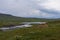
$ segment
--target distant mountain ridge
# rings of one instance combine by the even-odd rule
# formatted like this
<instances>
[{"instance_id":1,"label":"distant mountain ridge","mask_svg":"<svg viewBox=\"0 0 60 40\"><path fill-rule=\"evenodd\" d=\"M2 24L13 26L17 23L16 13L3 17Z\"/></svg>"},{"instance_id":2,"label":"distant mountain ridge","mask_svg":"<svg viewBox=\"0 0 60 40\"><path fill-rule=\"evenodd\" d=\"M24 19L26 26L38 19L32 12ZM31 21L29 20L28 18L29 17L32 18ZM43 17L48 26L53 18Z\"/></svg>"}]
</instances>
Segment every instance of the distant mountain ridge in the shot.
<instances>
[{"instance_id":1,"label":"distant mountain ridge","mask_svg":"<svg viewBox=\"0 0 60 40\"><path fill-rule=\"evenodd\" d=\"M4 15L5 16L11 16L13 15L7 14L0 13L0 16Z\"/></svg>"},{"instance_id":2,"label":"distant mountain ridge","mask_svg":"<svg viewBox=\"0 0 60 40\"><path fill-rule=\"evenodd\" d=\"M23 17L18 17L8 14L6 14L0 13L0 19L9 19L7 20L12 19L19 19Z\"/></svg>"},{"instance_id":3,"label":"distant mountain ridge","mask_svg":"<svg viewBox=\"0 0 60 40\"><path fill-rule=\"evenodd\" d=\"M50 21L54 21L55 19L51 19L39 18L26 18L13 16L14 15L0 13L0 28L1 26L10 25L17 25L21 23L22 22L38 22L43 21L47 22ZM58 19L58 20L59 20L60 19ZM56 20L57 20L57 19L56 19Z\"/></svg>"},{"instance_id":4,"label":"distant mountain ridge","mask_svg":"<svg viewBox=\"0 0 60 40\"><path fill-rule=\"evenodd\" d=\"M21 20L20 22L21 17L17 17L9 14L6 14L0 13L0 26L12 25L16 25L21 22Z\"/></svg>"}]
</instances>

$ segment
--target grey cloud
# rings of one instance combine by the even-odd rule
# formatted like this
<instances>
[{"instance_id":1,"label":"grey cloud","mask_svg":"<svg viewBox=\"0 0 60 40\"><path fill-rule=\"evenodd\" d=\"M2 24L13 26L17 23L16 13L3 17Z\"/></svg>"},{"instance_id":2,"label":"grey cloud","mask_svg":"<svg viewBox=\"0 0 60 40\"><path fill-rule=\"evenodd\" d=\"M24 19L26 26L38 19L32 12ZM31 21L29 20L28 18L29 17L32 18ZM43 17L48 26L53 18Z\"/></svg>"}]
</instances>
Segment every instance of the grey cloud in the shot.
<instances>
[{"instance_id":1,"label":"grey cloud","mask_svg":"<svg viewBox=\"0 0 60 40\"><path fill-rule=\"evenodd\" d=\"M59 16L60 12L55 10L45 9L44 6L38 5L39 2L41 4L47 2L47 0L40 0L42 1L34 0L0 0L0 12L6 13L7 14L11 14L16 16L27 17L31 17L44 18L48 18L52 17L50 18L54 17L60 17L60 16ZM57 13L58 16L56 16ZM37 12L36 13L36 11L37 11ZM46 15L47 15L47 16L46 17ZM51 15L53 16L50 16Z\"/></svg>"}]
</instances>

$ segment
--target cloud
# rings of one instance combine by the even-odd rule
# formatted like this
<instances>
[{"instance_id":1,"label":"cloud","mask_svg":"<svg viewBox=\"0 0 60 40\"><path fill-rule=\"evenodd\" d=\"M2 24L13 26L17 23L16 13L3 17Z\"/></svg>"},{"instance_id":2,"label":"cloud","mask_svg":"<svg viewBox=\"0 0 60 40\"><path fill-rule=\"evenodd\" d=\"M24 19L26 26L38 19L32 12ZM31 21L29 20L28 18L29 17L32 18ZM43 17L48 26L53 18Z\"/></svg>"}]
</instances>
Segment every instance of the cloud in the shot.
<instances>
[{"instance_id":1,"label":"cloud","mask_svg":"<svg viewBox=\"0 0 60 40\"><path fill-rule=\"evenodd\" d=\"M0 0L0 12L6 13L7 14L11 14L17 16L26 17L30 17L43 18L60 18L60 11L59 13L60 9L60 0Z\"/></svg>"},{"instance_id":2,"label":"cloud","mask_svg":"<svg viewBox=\"0 0 60 40\"><path fill-rule=\"evenodd\" d=\"M60 5L60 0L46 0L46 2L39 3L37 4L47 9L51 9L60 10L60 6L59 3Z\"/></svg>"}]
</instances>

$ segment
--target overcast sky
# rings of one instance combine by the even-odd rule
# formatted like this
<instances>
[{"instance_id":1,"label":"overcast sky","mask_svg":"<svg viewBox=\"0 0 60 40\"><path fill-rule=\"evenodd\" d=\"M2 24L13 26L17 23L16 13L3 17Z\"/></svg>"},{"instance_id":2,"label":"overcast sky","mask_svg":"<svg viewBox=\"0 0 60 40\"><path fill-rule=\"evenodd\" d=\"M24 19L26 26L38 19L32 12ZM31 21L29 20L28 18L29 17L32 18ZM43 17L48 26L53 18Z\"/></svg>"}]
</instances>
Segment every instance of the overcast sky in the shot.
<instances>
[{"instance_id":1,"label":"overcast sky","mask_svg":"<svg viewBox=\"0 0 60 40\"><path fill-rule=\"evenodd\" d=\"M25 17L30 17L43 18L60 18L60 0L0 0L0 12L2 13L11 14L16 16Z\"/></svg>"}]
</instances>

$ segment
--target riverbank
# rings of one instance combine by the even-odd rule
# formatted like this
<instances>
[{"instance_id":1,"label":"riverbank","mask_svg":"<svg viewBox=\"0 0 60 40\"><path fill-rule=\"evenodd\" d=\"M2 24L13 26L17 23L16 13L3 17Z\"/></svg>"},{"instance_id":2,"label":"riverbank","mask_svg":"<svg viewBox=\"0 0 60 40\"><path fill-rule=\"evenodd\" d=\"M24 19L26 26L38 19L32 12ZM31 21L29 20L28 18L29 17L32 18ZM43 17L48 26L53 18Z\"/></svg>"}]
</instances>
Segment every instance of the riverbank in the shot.
<instances>
[{"instance_id":1,"label":"riverbank","mask_svg":"<svg viewBox=\"0 0 60 40\"><path fill-rule=\"evenodd\" d=\"M5 31L17 29L27 27L31 27L33 25L19 25L17 26L5 27L0 28L0 31Z\"/></svg>"},{"instance_id":2,"label":"riverbank","mask_svg":"<svg viewBox=\"0 0 60 40\"><path fill-rule=\"evenodd\" d=\"M47 26L46 22L23 22L21 23L19 24L21 25L11 25L7 27L4 27L0 28L1 31L13 30L19 28L30 27L34 25L38 25L40 27L46 27Z\"/></svg>"},{"instance_id":3,"label":"riverbank","mask_svg":"<svg viewBox=\"0 0 60 40\"><path fill-rule=\"evenodd\" d=\"M47 24L49 25L48 26L50 27L39 28L35 25L31 27L23 28L16 29L11 31L4 31L6 32L0 31L0 40L18 40L16 39L21 40L60 40L60 23L58 22L56 23L55 21L54 23L52 22Z\"/></svg>"}]
</instances>

